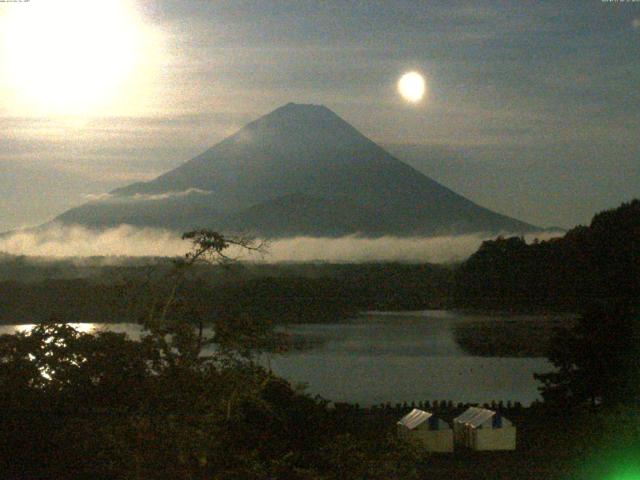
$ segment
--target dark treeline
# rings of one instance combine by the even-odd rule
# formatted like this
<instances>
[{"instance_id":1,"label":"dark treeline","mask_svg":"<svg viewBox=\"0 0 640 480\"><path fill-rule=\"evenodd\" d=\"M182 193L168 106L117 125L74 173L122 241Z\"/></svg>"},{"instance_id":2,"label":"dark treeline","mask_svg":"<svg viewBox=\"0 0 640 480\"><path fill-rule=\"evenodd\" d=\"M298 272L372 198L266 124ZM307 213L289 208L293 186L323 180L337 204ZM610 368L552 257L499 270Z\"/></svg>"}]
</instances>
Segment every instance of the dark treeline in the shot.
<instances>
[{"instance_id":1,"label":"dark treeline","mask_svg":"<svg viewBox=\"0 0 640 480\"><path fill-rule=\"evenodd\" d=\"M171 268L172 260L166 257L81 257L65 258L18 255L13 255L0 252L0 281L16 281L28 283L54 279L59 280L85 278L104 283L112 283L126 277L144 276L151 266L157 270L162 269L166 271Z\"/></svg>"},{"instance_id":2,"label":"dark treeline","mask_svg":"<svg viewBox=\"0 0 640 480\"><path fill-rule=\"evenodd\" d=\"M452 270L448 267L428 265L386 264L357 264L247 265L235 264L227 268L219 266L196 268L181 287L180 294L203 313L211 317L230 312L267 316L276 323L338 321L354 315L360 310L405 310L443 307L447 305L451 289ZM158 266L109 268L100 275L82 278L57 278L34 281L0 281L0 323L36 323L52 319L70 318L77 322L136 322L140 313L132 306L139 303L136 297L146 295L146 287L156 283L170 269L167 264Z\"/></svg>"},{"instance_id":3,"label":"dark treeline","mask_svg":"<svg viewBox=\"0 0 640 480\"><path fill-rule=\"evenodd\" d=\"M640 200L636 199L617 208L596 214L588 227L580 226L569 231L564 237L530 244L518 237L504 238L484 242L478 251L457 269L455 277L455 304L460 307L499 310L536 310L547 309L570 311L580 311L584 305L597 300L613 300L635 302L640 298Z\"/></svg>"},{"instance_id":4,"label":"dark treeline","mask_svg":"<svg viewBox=\"0 0 640 480\"><path fill-rule=\"evenodd\" d=\"M270 315L273 322L318 322L345 319L362 310L411 310L453 308L501 311L554 311L579 312L586 303L596 300L626 299L634 303L640 295L640 200L634 200L615 209L597 214L588 227L576 227L561 238L527 244L521 237L501 238L484 242L477 252L461 265L382 263L349 264L307 263L204 265L194 266L183 286L183 294L203 312L214 315L231 310ZM0 257L0 323L33 323L58 318L65 318L80 322L137 322L136 312L130 308L136 294L144 293L145 285L165 275L173 266L173 260L156 258L136 259L93 258L66 260L51 260L5 255Z\"/></svg>"}]
</instances>

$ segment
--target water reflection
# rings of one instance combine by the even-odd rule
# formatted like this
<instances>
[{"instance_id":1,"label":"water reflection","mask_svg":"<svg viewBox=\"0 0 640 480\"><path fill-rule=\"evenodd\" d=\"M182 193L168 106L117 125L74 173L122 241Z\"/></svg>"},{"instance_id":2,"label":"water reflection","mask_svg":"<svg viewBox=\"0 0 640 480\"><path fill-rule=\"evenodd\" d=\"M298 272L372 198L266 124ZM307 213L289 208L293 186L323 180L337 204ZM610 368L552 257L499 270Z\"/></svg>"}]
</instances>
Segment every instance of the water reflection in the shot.
<instances>
[{"instance_id":1,"label":"water reflection","mask_svg":"<svg viewBox=\"0 0 640 480\"><path fill-rule=\"evenodd\" d=\"M93 334L102 331L110 331L118 333L125 333L134 339L138 339L142 330L140 326L136 324L126 323L103 324L97 323L69 323L69 325L78 331L84 333L89 333ZM6 325L0 326L0 334L13 334L19 332L24 333L29 331L35 327L35 324L24 324L20 325Z\"/></svg>"},{"instance_id":2,"label":"water reflection","mask_svg":"<svg viewBox=\"0 0 640 480\"><path fill-rule=\"evenodd\" d=\"M548 371L552 366L544 358L512 358L478 357L467 355L455 341L454 328L464 328L465 324L492 319L486 316L463 315L454 312L428 311L424 312L368 312L347 323L291 325L287 330L295 338L302 339L307 348L282 355L264 355L261 360L278 374L295 383L306 383L308 392L336 401L358 402L364 405L391 402L430 400L448 400L465 402L518 401L527 404L538 398L537 386L532 373ZM91 333L103 330L125 333L136 340L141 335L141 326L134 324L104 324L83 323L71 325L81 331ZM34 325L0 326L0 334L27 330Z\"/></svg>"},{"instance_id":3,"label":"water reflection","mask_svg":"<svg viewBox=\"0 0 640 480\"><path fill-rule=\"evenodd\" d=\"M305 351L295 351L283 356L274 356L270 360L273 370L293 382L306 383L309 392L337 401L357 402L366 405L388 402L431 400L448 400L464 402L517 401L527 404L540 397L532 373L548 371L552 366L544 358L512 358L478 357L467 355L456 342L453 329L490 319L486 316L464 315L453 312L426 311L393 313L385 312L368 312L352 322L327 325L298 325L291 328L291 332L298 336L316 338L315 347Z\"/></svg>"}]
</instances>

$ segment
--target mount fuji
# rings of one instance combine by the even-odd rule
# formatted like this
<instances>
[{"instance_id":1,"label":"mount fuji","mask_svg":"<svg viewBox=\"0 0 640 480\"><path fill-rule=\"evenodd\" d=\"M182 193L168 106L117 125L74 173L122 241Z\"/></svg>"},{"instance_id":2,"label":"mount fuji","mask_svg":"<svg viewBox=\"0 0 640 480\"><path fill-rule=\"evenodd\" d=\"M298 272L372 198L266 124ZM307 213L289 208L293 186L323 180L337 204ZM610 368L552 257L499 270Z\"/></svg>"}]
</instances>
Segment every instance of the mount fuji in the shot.
<instances>
[{"instance_id":1,"label":"mount fuji","mask_svg":"<svg viewBox=\"0 0 640 480\"><path fill-rule=\"evenodd\" d=\"M101 228L125 224L182 231L197 228L211 228L226 232L242 232L274 238L302 235L325 236L355 235L377 237L386 235L405 236L430 236L475 233L523 233L540 229L524 222L493 212L474 203L414 169L393 156L326 107L290 103L258 119L198 156L149 182L135 183L65 212L56 218L55 222Z\"/></svg>"}]
</instances>

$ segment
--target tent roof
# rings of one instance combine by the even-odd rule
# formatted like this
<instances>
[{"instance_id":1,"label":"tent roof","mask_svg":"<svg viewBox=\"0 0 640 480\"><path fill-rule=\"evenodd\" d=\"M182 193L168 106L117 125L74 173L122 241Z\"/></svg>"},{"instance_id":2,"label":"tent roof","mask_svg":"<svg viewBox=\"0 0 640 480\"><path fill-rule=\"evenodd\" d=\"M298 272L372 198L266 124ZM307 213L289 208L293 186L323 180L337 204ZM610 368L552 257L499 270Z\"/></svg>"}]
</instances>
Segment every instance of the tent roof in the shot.
<instances>
[{"instance_id":1,"label":"tent roof","mask_svg":"<svg viewBox=\"0 0 640 480\"><path fill-rule=\"evenodd\" d=\"M454 423L469 425L474 428L477 428L493 418L495 415L499 415L501 419L501 426L512 426L511 422L503 416L492 410L476 407L470 407L459 416L454 419Z\"/></svg>"},{"instance_id":2,"label":"tent roof","mask_svg":"<svg viewBox=\"0 0 640 480\"><path fill-rule=\"evenodd\" d=\"M484 409L480 409L475 415L466 422L468 424L474 428L476 428L483 424L487 421L491 419L496 413L496 412L490 410Z\"/></svg>"},{"instance_id":3,"label":"tent roof","mask_svg":"<svg viewBox=\"0 0 640 480\"><path fill-rule=\"evenodd\" d=\"M462 423L466 423L480 411L484 409L482 409L477 407L470 407L466 410L460 415L454 419L454 422Z\"/></svg>"},{"instance_id":4,"label":"tent roof","mask_svg":"<svg viewBox=\"0 0 640 480\"><path fill-rule=\"evenodd\" d=\"M414 409L397 422L398 425L402 425L411 430L415 428L433 416L433 414L419 409Z\"/></svg>"},{"instance_id":5,"label":"tent roof","mask_svg":"<svg viewBox=\"0 0 640 480\"><path fill-rule=\"evenodd\" d=\"M459 416L454 419L454 422L462 423L467 424L475 428L481 425L494 416L496 412L491 410L475 407L470 407Z\"/></svg>"}]
</instances>

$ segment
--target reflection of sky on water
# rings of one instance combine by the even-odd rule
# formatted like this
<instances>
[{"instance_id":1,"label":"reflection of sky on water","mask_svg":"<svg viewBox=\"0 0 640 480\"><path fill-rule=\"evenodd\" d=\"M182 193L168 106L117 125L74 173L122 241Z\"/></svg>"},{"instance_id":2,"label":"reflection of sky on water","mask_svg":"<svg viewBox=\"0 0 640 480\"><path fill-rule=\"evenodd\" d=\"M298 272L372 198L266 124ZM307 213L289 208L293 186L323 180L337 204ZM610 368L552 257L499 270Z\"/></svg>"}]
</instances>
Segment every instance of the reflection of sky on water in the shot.
<instances>
[{"instance_id":1,"label":"reflection of sky on water","mask_svg":"<svg viewBox=\"0 0 640 480\"><path fill-rule=\"evenodd\" d=\"M139 338L141 329L139 325L128 323L101 324L89 323L69 323L70 326L83 333L94 333L106 330L119 333L126 333L132 338L136 339ZM36 325L32 324L25 324L21 325L6 325L0 326L0 334L12 334L18 332L26 332L32 329Z\"/></svg>"},{"instance_id":2,"label":"reflection of sky on water","mask_svg":"<svg viewBox=\"0 0 640 480\"><path fill-rule=\"evenodd\" d=\"M538 397L537 386L532 373L548 371L551 366L547 360L539 358L511 358L473 357L466 354L456 343L452 326L491 319L489 316L469 315L440 311L419 312L369 312L352 321L335 324L318 324L292 325L286 329L294 337L309 340L307 349L282 355L263 355L262 362L293 383L306 383L309 393L337 401L358 402L365 405L378 403L429 400L446 400L474 402L509 400L529 403ZM141 327L134 324L71 324L83 332L94 332L103 329L125 333L134 338L139 338ZM0 326L0 333L22 332L31 326Z\"/></svg>"},{"instance_id":3,"label":"reflection of sky on water","mask_svg":"<svg viewBox=\"0 0 640 480\"><path fill-rule=\"evenodd\" d=\"M393 402L429 400L452 400L456 402L488 402L492 400L519 401L527 404L538 397L536 384L532 376L534 372L541 372L549 369L549 364L543 359L464 357L425 357L417 355L396 356L392 355L379 356L373 355L329 355L321 354L300 354L294 358L271 358L271 365L274 371L295 383L307 383L309 392L337 401L358 402L365 405L386 402Z\"/></svg>"},{"instance_id":4,"label":"reflection of sky on water","mask_svg":"<svg viewBox=\"0 0 640 480\"><path fill-rule=\"evenodd\" d=\"M370 312L351 322L327 325L295 325L288 330L300 338L314 338L313 349L270 358L270 364L274 371L295 383L307 383L309 392L337 401L349 401L364 404L428 400L446 400L476 402L488 402L494 400L530 402L539 397L532 373L550 370L550 365L546 359L473 357L466 354L456 343L453 332L454 325L490 320L490 316L425 311L421 312Z\"/></svg>"},{"instance_id":5,"label":"reflection of sky on water","mask_svg":"<svg viewBox=\"0 0 640 480\"><path fill-rule=\"evenodd\" d=\"M311 324L290 326L286 331L296 337L313 339L313 344L325 354L374 355L389 355L460 356L465 355L456 342L451 327L451 322L433 318L403 315L397 316L369 314L347 323L323 325ZM300 352L289 355L298 356Z\"/></svg>"}]
</instances>

